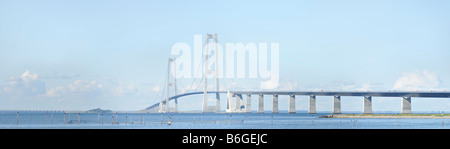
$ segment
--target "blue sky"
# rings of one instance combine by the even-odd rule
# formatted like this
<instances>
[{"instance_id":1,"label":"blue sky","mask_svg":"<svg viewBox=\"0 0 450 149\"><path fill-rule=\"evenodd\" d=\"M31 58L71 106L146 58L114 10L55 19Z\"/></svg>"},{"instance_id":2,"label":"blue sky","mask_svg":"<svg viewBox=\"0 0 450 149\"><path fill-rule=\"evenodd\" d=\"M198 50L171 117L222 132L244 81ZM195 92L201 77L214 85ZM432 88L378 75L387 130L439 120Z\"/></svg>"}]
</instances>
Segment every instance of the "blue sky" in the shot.
<instances>
[{"instance_id":1,"label":"blue sky","mask_svg":"<svg viewBox=\"0 0 450 149\"><path fill-rule=\"evenodd\" d=\"M161 99L166 69L171 47L178 42L186 42L193 48L193 36L197 34L218 33L220 43L280 43L280 86L278 90L450 90L450 27L449 1L399 0L373 0L359 1L349 0L335 1L331 0L307 1L110 1L16 1L0 0L0 109L43 109L82 110L100 107L115 110L138 110L157 102ZM413 100L413 110L450 110L449 99ZM256 89L260 85L253 80L223 79L221 84L227 89ZM380 110L400 111L400 100L395 98L378 99L374 97L374 111ZM201 110L201 96L180 101L180 110ZM349 101L343 98L343 110L362 111L362 99L349 97ZM331 97L318 97L318 111L331 111ZM307 110L306 97L298 97L297 109ZM287 109L287 97L281 97L280 110ZM192 80L179 80L180 89L186 87Z\"/></svg>"}]
</instances>

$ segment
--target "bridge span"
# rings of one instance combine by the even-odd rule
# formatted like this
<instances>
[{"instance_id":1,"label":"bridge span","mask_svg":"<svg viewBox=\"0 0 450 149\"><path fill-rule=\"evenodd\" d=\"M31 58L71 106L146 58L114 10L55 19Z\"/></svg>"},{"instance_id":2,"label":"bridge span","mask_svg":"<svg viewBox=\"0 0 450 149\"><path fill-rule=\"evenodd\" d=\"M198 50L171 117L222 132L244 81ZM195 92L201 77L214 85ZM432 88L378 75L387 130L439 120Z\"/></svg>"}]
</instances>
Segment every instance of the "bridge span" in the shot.
<instances>
[{"instance_id":1,"label":"bridge span","mask_svg":"<svg viewBox=\"0 0 450 149\"><path fill-rule=\"evenodd\" d=\"M168 63L167 75L165 87L166 89L166 98L161 98L161 101L145 109L145 110L155 112L178 112L178 105L177 100L181 97L199 94L203 94L202 112L222 112L220 106L220 98L219 94L223 93L227 93L227 99L226 112L251 112L251 95L258 95L258 113L264 113L264 95L272 95L273 99L272 110L273 113L278 113L278 95L285 95L289 96L289 104L288 113L296 113L295 104L295 96L309 96L309 113L316 113L316 96L333 96L333 113L337 114L341 112L341 96L359 96L363 97L363 113L372 113L372 97L401 97L402 105L401 113L411 113L411 97L418 98L426 97L433 98L450 98L450 92L379 92L362 91L364 92L352 91L348 92L344 91L330 91L326 92L320 91L219 91L219 71L223 71L219 67L219 61L218 54L213 54L215 55L214 70L208 63L212 60L208 50L209 46L205 46L205 53L200 56L202 56L200 70L203 70L203 76L198 84L203 84L204 90L201 92L192 92L180 94L177 94L176 77L169 75L171 74L175 74L178 69L176 64L176 58L169 58ZM211 50L213 50L217 53L219 52L217 47L218 41L217 34L207 34L205 45L209 45L209 40L213 40ZM208 75L215 75L215 91L208 91ZM216 106L208 106L207 94L216 94ZM173 99L175 102L173 110L170 109L169 104ZM169 91L172 86L175 96L169 96ZM246 95L246 104L244 107L244 103L242 95ZM191 87L195 84L193 81Z\"/></svg>"},{"instance_id":2,"label":"bridge span","mask_svg":"<svg viewBox=\"0 0 450 149\"><path fill-rule=\"evenodd\" d=\"M417 97L440 98L450 98L450 92L388 92L358 91L329 91L325 92L321 91L230 91L227 100L228 100L227 105L230 104L231 106L229 109L227 106L227 112L251 112L251 95L259 95L258 106L258 113L264 113L264 95L273 95L272 113L278 113L278 95L289 95L289 104L288 113L295 113L295 96L300 95L309 96L309 106L308 113L312 114L316 113L316 96L333 96L333 114L341 114L341 96L362 96L364 101L363 108L363 113L368 114L372 114L372 97L401 97L402 101L402 108L401 113L407 114L408 113L412 113L411 106L411 97ZM243 102L242 95L247 95L247 101L246 106L243 106ZM236 106L233 107L233 102L231 102L233 97L236 97Z\"/></svg>"},{"instance_id":3,"label":"bridge span","mask_svg":"<svg viewBox=\"0 0 450 149\"><path fill-rule=\"evenodd\" d=\"M401 113L407 114L412 113L411 106L411 97L424 98L450 98L450 92L421 92L391 91L385 92L363 91L208 91L207 94L227 93L227 99L226 112L233 113L251 113L251 95L258 95L258 106L257 113L264 113L264 95L272 95L272 113L278 113L278 95L284 95L289 96L289 104L288 113L296 113L295 104L295 96L309 96L309 106L308 113L312 114L316 113L316 96L333 96L333 113L337 114L341 113L341 96L359 96L363 97L364 104L363 105L363 113L368 114L372 114L372 97L401 97L402 102L401 106L402 108ZM204 92L191 92L169 97L168 101L186 96L200 94L204 94ZM167 101L163 101L163 102L155 104L145 109L147 110L156 109ZM244 99L242 95L246 95L246 102L244 106Z\"/></svg>"},{"instance_id":4,"label":"bridge span","mask_svg":"<svg viewBox=\"0 0 450 149\"><path fill-rule=\"evenodd\" d=\"M194 95L199 94L204 94L203 90L202 92L192 92L180 94L173 96L169 97L168 100L169 101L180 98L186 96ZM156 103L144 109L148 111L153 111L153 112L157 110L157 108L160 108L158 107L166 104L166 100L161 101L160 103ZM225 91L209 91L206 93L210 94L223 93L228 93ZM175 104L177 104L176 102Z\"/></svg>"}]
</instances>

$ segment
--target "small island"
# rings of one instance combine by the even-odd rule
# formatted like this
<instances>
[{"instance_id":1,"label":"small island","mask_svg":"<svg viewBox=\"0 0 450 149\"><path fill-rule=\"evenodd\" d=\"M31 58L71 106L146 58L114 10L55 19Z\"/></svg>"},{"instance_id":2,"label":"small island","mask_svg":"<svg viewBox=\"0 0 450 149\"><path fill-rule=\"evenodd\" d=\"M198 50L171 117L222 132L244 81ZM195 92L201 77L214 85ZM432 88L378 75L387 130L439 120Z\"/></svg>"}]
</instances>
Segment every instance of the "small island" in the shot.
<instances>
[{"instance_id":1,"label":"small island","mask_svg":"<svg viewBox=\"0 0 450 149\"><path fill-rule=\"evenodd\" d=\"M113 111L109 110L105 110L98 108L94 109L92 109L85 112L90 113L109 113Z\"/></svg>"},{"instance_id":2,"label":"small island","mask_svg":"<svg viewBox=\"0 0 450 149\"><path fill-rule=\"evenodd\" d=\"M450 114L335 114L331 115L327 115L319 117L320 118L380 118L395 119L399 118L416 119L450 119Z\"/></svg>"}]
</instances>

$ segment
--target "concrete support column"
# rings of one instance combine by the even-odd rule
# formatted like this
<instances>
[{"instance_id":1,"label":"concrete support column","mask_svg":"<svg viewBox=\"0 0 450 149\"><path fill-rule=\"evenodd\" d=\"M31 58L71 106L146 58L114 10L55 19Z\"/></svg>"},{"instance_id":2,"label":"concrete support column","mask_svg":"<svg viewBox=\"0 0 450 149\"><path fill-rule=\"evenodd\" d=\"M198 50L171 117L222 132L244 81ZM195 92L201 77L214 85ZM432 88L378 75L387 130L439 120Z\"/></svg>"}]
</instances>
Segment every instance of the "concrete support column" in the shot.
<instances>
[{"instance_id":1,"label":"concrete support column","mask_svg":"<svg viewBox=\"0 0 450 149\"><path fill-rule=\"evenodd\" d=\"M272 113L279 113L278 106L278 95L273 95L273 106Z\"/></svg>"},{"instance_id":2,"label":"concrete support column","mask_svg":"<svg viewBox=\"0 0 450 149\"><path fill-rule=\"evenodd\" d=\"M245 112L244 99L243 101L242 94L240 94L240 106L241 112Z\"/></svg>"},{"instance_id":3,"label":"concrete support column","mask_svg":"<svg viewBox=\"0 0 450 149\"><path fill-rule=\"evenodd\" d=\"M227 99L226 112L233 112L235 109L233 102L233 94L228 91L227 94Z\"/></svg>"},{"instance_id":4,"label":"concrete support column","mask_svg":"<svg viewBox=\"0 0 450 149\"><path fill-rule=\"evenodd\" d=\"M289 104L288 114L289 113L296 113L295 104L295 95L290 95Z\"/></svg>"},{"instance_id":5,"label":"concrete support column","mask_svg":"<svg viewBox=\"0 0 450 149\"><path fill-rule=\"evenodd\" d=\"M333 112L333 114L340 114L341 112L341 100L340 96L334 96Z\"/></svg>"},{"instance_id":6,"label":"concrete support column","mask_svg":"<svg viewBox=\"0 0 450 149\"><path fill-rule=\"evenodd\" d=\"M411 106L411 97L402 97L402 109L401 113L404 114L410 114L412 113Z\"/></svg>"},{"instance_id":7,"label":"concrete support column","mask_svg":"<svg viewBox=\"0 0 450 149\"><path fill-rule=\"evenodd\" d=\"M243 102L242 95L243 94L236 94L236 111L242 112L243 109L242 108L243 103L241 102Z\"/></svg>"},{"instance_id":8,"label":"concrete support column","mask_svg":"<svg viewBox=\"0 0 450 149\"><path fill-rule=\"evenodd\" d=\"M251 113L251 94L247 94L246 101L246 113Z\"/></svg>"},{"instance_id":9,"label":"concrete support column","mask_svg":"<svg viewBox=\"0 0 450 149\"><path fill-rule=\"evenodd\" d=\"M316 96L314 95L310 95L309 104L309 109L308 113L311 114L316 114Z\"/></svg>"},{"instance_id":10,"label":"concrete support column","mask_svg":"<svg viewBox=\"0 0 450 149\"><path fill-rule=\"evenodd\" d=\"M159 112L161 113L165 112L163 111L163 107L164 105L162 103L162 99L159 104Z\"/></svg>"},{"instance_id":11,"label":"concrete support column","mask_svg":"<svg viewBox=\"0 0 450 149\"><path fill-rule=\"evenodd\" d=\"M205 90L204 94L202 107L202 111L205 112L210 112L208 111L208 107L207 96L206 92Z\"/></svg>"},{"instance_id":12,"label":"concrete support column","mask_svg":"<svg viewBox=\"0 0 450 149\"><path fill-rule=\"evenodd\" d=\"M263 94L261 94L259 95L258 108L258 113L264 113L264 99Z\"/></svg>"},{"instance_id":13,"label":"concrete support column","mask_svg":"<svg viewBox=\"0 0 450 149\"><path fill-rule=\"evenodd\" d=\"M364 100L362 101L364 101L363 114L372 114L372 97L370 96L364 96Z\"/></svg>"},{"instance_id":14,"label":"concrete support column","mask_svg":"<svg viewBox=\"0 0 450 149\"><path fill-rule=\"evenodd\" d=\"M174 112L177 113L178 111L178 105L177 98L173 99L175 100L175 107Z\"/></svg>"},{"instance_id":15,"label":"concrete support column","mask_svg":"<svg viewBox=\"0 0 450 149\"><path fill-rule=\"evenodd\" d=\"M170 112L169 109L169 98L167 95L166 102L166 107L165 111L166 113Z\"/></svg>"},{"instance_id":16,"label":"concrete support column","mask_svg":"<svg viewBox=\"0 0 450 149\"><path fill-rule=\"evenodd\" d=\"M220 96L219 93L216 93L216 112L221 112Z\"/></svg>"},{"instance_id":17,"label":"concrete support column","mask_svg":"<svg viewBox=\"0 0 450 149\"><path fill-rule=\"evenodd\" d=\"M235 106L234 104L235 110L236 111L238 111L240 108L239 109L240 105L240 101L237 96L237 94L233 94L235 95L233 96L235 101Z\"/></svg>"}]
</instances>

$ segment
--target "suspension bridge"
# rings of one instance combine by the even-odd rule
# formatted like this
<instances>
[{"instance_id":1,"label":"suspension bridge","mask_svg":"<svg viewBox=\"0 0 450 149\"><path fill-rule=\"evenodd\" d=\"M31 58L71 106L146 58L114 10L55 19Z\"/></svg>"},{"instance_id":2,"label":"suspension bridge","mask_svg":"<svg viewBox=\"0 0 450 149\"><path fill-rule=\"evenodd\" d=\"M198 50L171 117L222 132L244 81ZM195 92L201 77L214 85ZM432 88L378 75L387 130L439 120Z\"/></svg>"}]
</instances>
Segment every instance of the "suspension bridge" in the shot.
<instances>
[{"instance_id":1,"label":"suspension bridge","mask_svg":"<svg viewBox=\"0 0 450 149\"><path fill-rule=\"evenodd\" d=\"M330 96L333 102L332 114L341 114L341 97L350 96L360 96L363 100L363 114L372 114L372 101L373 97L398 97L401 101L401 114L408 114L412 113L411 105L412 97L417 98L450 98L450 92L437 92L433 91L427 92L408 92L404 91L400 92L392 91L381 92L367 91L219 91L219 79L217 45L217 34L207 34L204 53L202 53L203 75L200 83L198 83L197 90L202 81L203 83L204 91L195 91L179 94L177 94L177 87L176 78L170 75L171 73L176 74L176 59L169 58L168 63L167 76L165 85L165 89L166 94L165 98L161 98L161 101L144 109L149 112L170 113L174 113L178 112L178 99L183 99L183 97L203 94L202 112L207 113L218 113L223 112L232 113L252 113L251 106L252 95L258 96L258 104L257 113L264 113L264 95L272 96L272 113L279 113L279 95L284 96L289 96L288 113L296 113L295 103L296 101L296 96L309 96L309 100L308 113L312 114L316 114L316 96ZM211 70L207 67L211 57L208 51L210 46L209 40L213 40L211 51L215 50L215 70ZM208 74L215 74L215 90L208 90ZM226 109L222 112L220 103L220 94L227 94ZM216 105L212 106L208 106L207 94L216 94ZM169 105L172 100L175 106L171 109ZM173 95L170 94L171 87ZM191 85L191 88L194 84L194 81ZM245 95L245 103L244 100L243 95Z\"/></svg>"}]
</instances>

